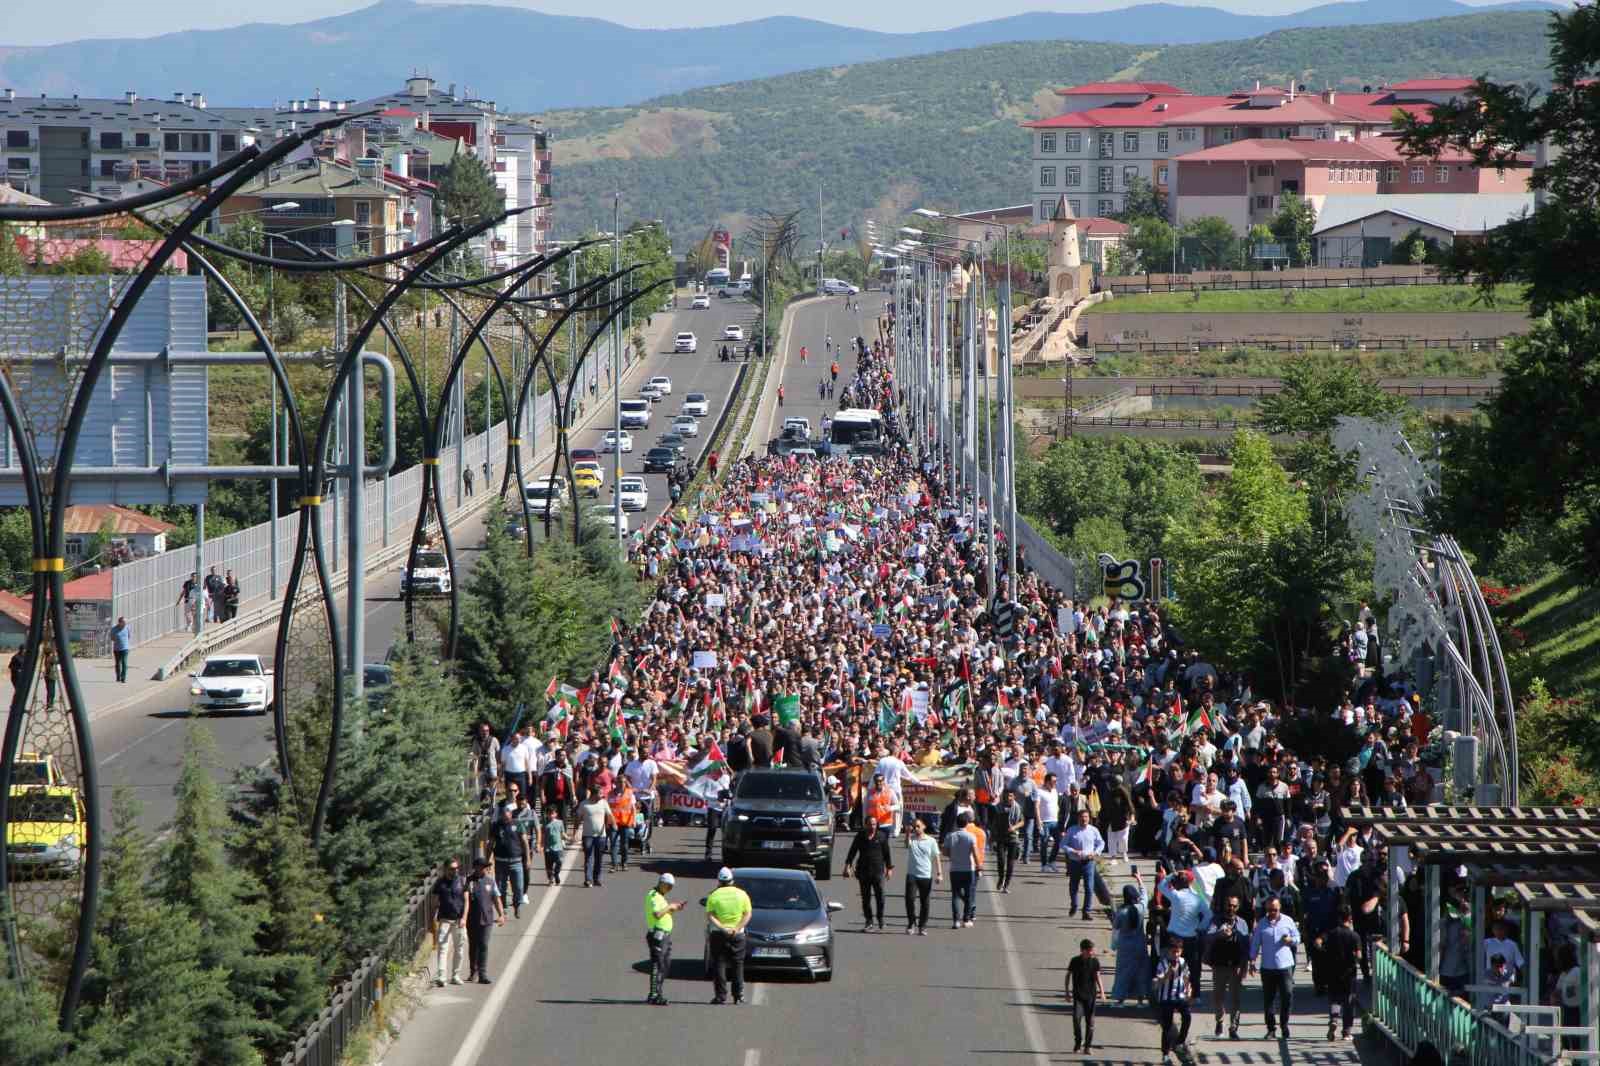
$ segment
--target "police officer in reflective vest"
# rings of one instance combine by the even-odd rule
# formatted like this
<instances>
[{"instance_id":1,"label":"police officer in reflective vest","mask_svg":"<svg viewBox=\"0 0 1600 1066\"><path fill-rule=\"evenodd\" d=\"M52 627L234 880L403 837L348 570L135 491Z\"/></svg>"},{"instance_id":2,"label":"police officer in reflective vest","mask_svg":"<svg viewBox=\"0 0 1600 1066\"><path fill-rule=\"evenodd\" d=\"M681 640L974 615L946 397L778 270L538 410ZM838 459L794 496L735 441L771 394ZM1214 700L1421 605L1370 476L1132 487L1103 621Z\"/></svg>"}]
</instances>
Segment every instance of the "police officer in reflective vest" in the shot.
<instances>
[{"instance_id":1,"label":"police officer in reflective vest","mask_svg":"<svg viewBox=\"0 0 1600 1066\"><path fill-rule=\"evenodd\" d=\"M645 900L646 940L650 958L650 991L646 1002L659 1006L667 1005L668 1001L664 995L664 983L671 964L671 939L673 927L673 914L685 907L685 902L671 902L666 898L675 884L675 877L670 873L662 873L656 886L648 891Z\"/></svg>"},{"instance_id":2,"label":"police officer in reflective vest","mask_svg":"<svg viewBox=\"0 0 1600 1066\"><path fill-rule=\"evenodd\" d=\"M736 885L732 871L724 866L718 873L719 887L707 897L705 904L707 914L709 946L713 964L714 1004L728 1003L727 997L730 973L734 1004L743 1003L744 990L745 932L753 913L752 903L747 893Z\"/></svg>"}]
</instances>

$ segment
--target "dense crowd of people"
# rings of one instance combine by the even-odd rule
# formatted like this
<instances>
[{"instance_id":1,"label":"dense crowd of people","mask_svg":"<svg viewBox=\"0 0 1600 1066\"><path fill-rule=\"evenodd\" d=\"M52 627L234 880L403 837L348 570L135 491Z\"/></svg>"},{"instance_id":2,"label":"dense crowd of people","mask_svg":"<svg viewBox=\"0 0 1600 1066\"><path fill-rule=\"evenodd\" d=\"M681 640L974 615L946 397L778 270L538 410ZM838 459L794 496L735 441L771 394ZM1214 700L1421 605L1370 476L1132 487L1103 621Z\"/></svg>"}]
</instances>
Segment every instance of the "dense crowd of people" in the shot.
<instances>
[{"instance_id":1,"label":"dense crowd of people","mask_svg":"<svg viewBox=\"0 0 1600 1066\"><path fill-rule=\"evenodd\" d=\"M631 556L655 590L641 617L619 628L615 665L588 678L564 727L504 739L503 764L517 794L582 825L586 883L600 885L606 838L628 840L640 797L653 797L663 762L693 766L714 750L735 770L780 762L825 769L860 833L850 853L868 928L885 928L883 882L899 864L905 871L906 932L927 934L929 884L950 875L952 930L975 924L981 877L1005 893L1018 864L1065 874L1071 918L1112 927L1112 1002L1150 1005L1161 1018L1164 1055L1184 1047L1194 1007L1208 994L1216 1035L1239 1036L1241 987L1260 976L1267 1032L1288 1038L1296 972L1309 961L1311 984L1329 1003L1328 1037L1351 1034L1358 977L1371 977L1374 942L1388 930L1385 851L1345 817L1351 806L1429 802L1435 782L1421 758L1434 727L1409 686L1385 676L1374 620L1364 606L1352 625L1348 696L1336 707L1298 708L1256 698L1248 677L1221 675L1173 631L1159 601L1089 605L1027 570L1009 574L998 550L995 588L987 588L984 544L988 515L962 509L924 435L903 431L887 319L876 340L858 339L843 397L884 414L886 445L868 456L750 456L723 466L699 515L673 511L637 541ZM1484 937L1463 932L1465 883L1447 871L1444 980L1465 986L1473 950L1486 951L1483 973L1514 977L1523 960L1502 908ZM1093 1048L1093 1008L1106 997L1092 940L1085 939L1067 979L1081 1048ZM959 768L959 787L938 815L908 809L904 790L932 771ZM1419 878L1406 879L1393 949L1421 963L1408 918L1420 908ZM1014 603L1009 635L997 631L992 603ZM550 839L534 828L527 849L551 858ZM1131 865L1137 856L1156 860L1151 884ZM1119 899L1109 893L1105 873L1122 880Z\"/></svg>"}]
</instances>

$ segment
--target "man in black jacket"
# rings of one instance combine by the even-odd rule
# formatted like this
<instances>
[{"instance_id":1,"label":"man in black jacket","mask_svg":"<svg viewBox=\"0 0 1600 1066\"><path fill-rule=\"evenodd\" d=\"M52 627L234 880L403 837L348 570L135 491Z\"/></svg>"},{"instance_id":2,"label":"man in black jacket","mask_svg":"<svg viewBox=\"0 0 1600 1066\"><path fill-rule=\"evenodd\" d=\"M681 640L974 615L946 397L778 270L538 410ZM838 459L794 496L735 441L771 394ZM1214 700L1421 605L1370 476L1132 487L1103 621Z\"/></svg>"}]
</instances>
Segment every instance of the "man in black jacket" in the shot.
<instances>
[{"instance_id":1,"label":"man in black jacket","mask_svg":"<svg viewBox=\"0 0 1600 1066\"><path fill-rule=\"evenodd\" d=\"M756 767L769 767L773 764L774 746L774 735L770 727L769 718L764 714L758 714L752 717L752 729L748 736L752 765Z\"/></svg>"},{"instance_id":2,"label":"man in black jacket","mask_svg":"<svg viewBox=\"0 0 1600 1066\"><path fill-rule=\"evenodd\" d=\"M850 876L853 868L860 888L865 922L863 932L869 931L874 924L874 912L878 931L884 931L884 885L886 878L893 877L892 857L888 835L878 832L876 823L869 817L853 841L846 857L844 875Z\"/></svg>"}]
</instances>

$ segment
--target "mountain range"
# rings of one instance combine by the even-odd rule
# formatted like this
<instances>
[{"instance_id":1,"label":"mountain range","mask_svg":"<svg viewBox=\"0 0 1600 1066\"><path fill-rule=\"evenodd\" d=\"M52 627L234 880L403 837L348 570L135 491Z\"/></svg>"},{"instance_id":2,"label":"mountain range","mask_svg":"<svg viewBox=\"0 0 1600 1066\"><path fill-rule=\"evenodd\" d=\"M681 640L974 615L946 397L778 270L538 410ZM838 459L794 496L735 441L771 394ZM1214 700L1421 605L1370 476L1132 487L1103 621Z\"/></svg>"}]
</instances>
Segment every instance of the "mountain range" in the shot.
<instances>
[{"instance_id":1,"label":"mountain range","mask_svg":"<svg viewBox=\"0 0 1600 1066\"><path fill-rule=\"evenodd\" d=\"M253 23L220 30L178 32L150 38L84 40L45 46L0 46L0 84L23 94L114 97L131 88L147 96L200 91L217 104L260 104L314 95L361 99L398 89L407 73L417 69L517 111L629 104L666 94L794 72L1015 42L1073 41L1177 45L1237 40L1288 29L1384 24L1502 11L1556 10L1544 0L1523 0L1477 8L1452 0L1351 0L1278 16L1243 15L1216 8L1154 3L1095 13L1036 12L931 32L883 33L793 17L775 17L694 29L637 29L593 18L558 16L512 7L384 0L343 15L288 25Z\"/></svg>"}]
</instances>

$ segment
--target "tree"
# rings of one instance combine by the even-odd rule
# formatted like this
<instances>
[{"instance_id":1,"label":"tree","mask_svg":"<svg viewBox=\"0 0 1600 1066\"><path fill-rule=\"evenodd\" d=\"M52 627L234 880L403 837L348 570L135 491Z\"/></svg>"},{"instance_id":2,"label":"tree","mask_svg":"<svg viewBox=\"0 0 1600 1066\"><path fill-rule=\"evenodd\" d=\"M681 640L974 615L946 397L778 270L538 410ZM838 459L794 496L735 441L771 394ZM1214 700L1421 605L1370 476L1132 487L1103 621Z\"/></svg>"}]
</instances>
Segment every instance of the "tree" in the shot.
<instances>
[{"instance_id":1,"label":"tree","mask_svg":"<svg viewBox=\"0 0 1600 1066\"><path fill-rule=\"evenodd\" d=\"M478 221L493 216L503 210L504 194L497 186L487 165L477 157L462 153L453 158L438 181L438 187L434 202L435 219L442 224Z\"/></svg>"},{"instance_id":2,"label":"tree","mask_svg":"<svg viewBox=\"0 0 1600 1066\"><path fill-rule=\"evenodd\" d=\"M1280 198L1280 207L1269 224L1273 236L1286 246L1295 267L1306 267L1312 265L1313 247L1312 237L1316 220L1316 212L1309 202L1292 192L1286 192Z\"/></svg>"},{"instance_id":3,"label":"tree","mask_svg":"<svg viewBox=\"0 0 1600 1066\"><path fill-rule=\"evenodd\" d=\"M1414 227L1392 249L1390 263L1396 265L1419 265L1427 262L1432 251L1432 242L1425 237L1419 227Z\"/></svg>"},{"instance_id":4,"label":"tree","mask_svg":"<svg viewBox=\"0 0 1600 1066\"><path fill-rule=\"evenodd\" d=\"M1259 425L1266 434L1289 434L1327 433L1335 427L1338 418L1345 415L1381 418L1398 415L1408 407L1403 398L1385 392L1372 376L1356 365L1346 362L1304 355L1289 363L1282 374L1280 391L1262 398L1256 405Z\"/></svg>"},{"instance_id":5,"label":"tree","mask_svg":"<svg viewBox=\"0 0 1600 1066\"><path fill-rule=\"evenodd\" d=\"M1235 432L1230 453L1233 469L1216 498L1216 522L1222 535L1231 539L1270 541L1307 522L1308 512L1304 493L1294 487L1273 453L1270 439L1249 429Z\"/></svg>"},{"instance_id":6,"label":"tree","mask_svg":"<svg viewBox=\"0 0 1600 1066\"><path fill-rule=\"evenodd\" d=\"M1185 267L1189 270L1218 269L1238 269L1242 264L1240 242L1230 222L1219 216L1203 216L1189 221L1184 225L1180 269Z\"/></svg>"},{"instance_id":7,"label":"tree","mask_svg":"<svg viewBox=\"0 0 1600 1066\"><path fill-rule=\"evenodd\" d=\"M1133 219L1127 235L1118 251L1132 256L1132 263L1139 272L1149 273L1168 270L1172 261L1175 232L1174 228L1162 218L1145 216Z\"/></svg>"},{"instance_id":8,"label":"tree","mask_svg":"<svg viewBox=\"0 0 1600 1066\"><path fill-rule=\"evenodd\" d=\"M225 976L201 963L201 934L181 908L160 899L153 881L154 848L138 824L139 807L125 788L117 791L112 804L112 829L104 852L101 899L77 1023L79 1044L87 1059L148 1066L201 1061L210 1006L228 995Z\"/></svg>"},{"instance_id":9,"label":"tree","mask_svg":"<svg viewBox=\"0 0 1600 1066\"><path fill-rule=\"evenodd\" d=\"M1167 213L1165 196L1149 180L1142 177L1134 177L1127 185L1123 209L1115 217L1120 221L1130 223L1137 219L1146 218L1156 218L1165 219Z\"/></svg>"},{"instance_id":10,"label":"tree","mask_svg":"<svg viewBox=\"0 0 1600 1066\"><path fill-rule=\"evenodd\" d=\"M1464 152L1481 168L1525 165L1527 146L1547 144L1549 161L1533 170L1529 185L1551 195L1529 215L1511 220L1477 241L1455 243L1447 265L1457 275L1475 277L1487 295L1496 284L1514 281L1527 282L1529 304L1537 314L1564 300L1600 292L1600 264L1591 253L1600 237L1600 89L1592 74L1600 58L1600 13L1592 4L1550 14L1550 89L1541 91L1531 85L1498 83L1482 78L1459 99L1434 107L1426 118L1402 114L1402 151L1427 159L1449 150Z\"/></svg>"},{"instance_id":11,"label":"tree","mask_svg":"<svg viewBox=\"0 0 1600 1066\"><path fill-rule=\"evenodd\" d=\"M28 266L17 241L17 236L10 223L0 222L0 276L16 276L26 272Z\"/></svg>"}]
</instances>

